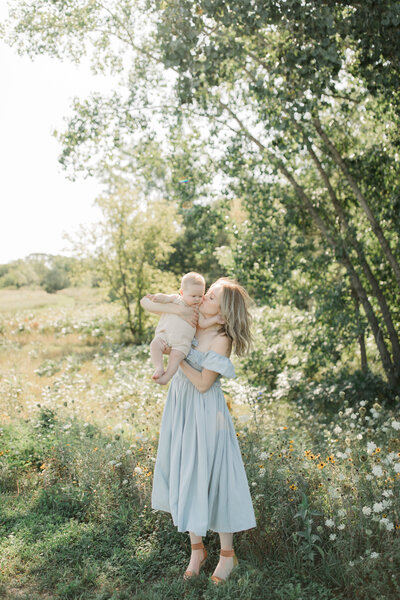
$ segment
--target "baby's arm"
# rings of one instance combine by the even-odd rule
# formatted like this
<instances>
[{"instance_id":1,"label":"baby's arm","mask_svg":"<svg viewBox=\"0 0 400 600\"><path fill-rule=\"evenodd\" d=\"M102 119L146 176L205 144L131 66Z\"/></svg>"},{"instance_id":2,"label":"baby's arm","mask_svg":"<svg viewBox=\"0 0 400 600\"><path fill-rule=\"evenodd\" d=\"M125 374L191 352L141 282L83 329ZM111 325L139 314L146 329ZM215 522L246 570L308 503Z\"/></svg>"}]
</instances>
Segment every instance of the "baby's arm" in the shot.
<instances>
[{"instance_id":1,"label":"baby's arm","mask_svg":"<svg viewBox=\"0 0 400 600\"><path fill-rule=\"evenodd\" d=\"M169 302L164 304L159 302L156 302L151 299L151 295L147 295L142 298L140 302L142 308L152 313L159 314L166 313L178 315L194 327L196 327L198 319L198 309L178 304L174 302Z\"/></svg>"},{"instance_id":2,"label":"baby's arm","mask_svg":"<svg viewBox=\"0 0 400 600\"><path fill-rule=\"evenodd\" d=\"M199 316L198 327L202 329L205 329L213 325L218 324L224 324L224 322L220 316L221 315L215 315L211 317L208 318L204 317L200 312Z\"/></svg>"},{"instance_id":3,"label":"baby's arm","mask_svg":"<svg viewBox=\"0 0 400 600\"><path fill-rule=\"evenodd\" d=\"M170 295L162 293L158 293L156 294L148 294L147 297L151 300L155 302L164 303L162 304L173 302L178 298L178 294L172 294Z\"/></svg>"}]
</instances>

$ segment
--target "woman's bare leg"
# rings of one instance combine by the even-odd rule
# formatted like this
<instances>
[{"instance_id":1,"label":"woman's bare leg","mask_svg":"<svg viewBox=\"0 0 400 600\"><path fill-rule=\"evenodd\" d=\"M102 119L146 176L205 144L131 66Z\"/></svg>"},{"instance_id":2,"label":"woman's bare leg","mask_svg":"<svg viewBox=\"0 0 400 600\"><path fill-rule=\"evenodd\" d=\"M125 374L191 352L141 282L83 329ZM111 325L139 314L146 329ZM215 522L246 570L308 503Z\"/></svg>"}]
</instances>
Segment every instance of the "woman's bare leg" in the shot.
<instances>
[{"instance_id":1,"label":"woman's bare leg","mask_svg":"<svg viewBox=\"0 0 400 600\"><path fill-rule=\"evenodd\" d=\"M199 566L201 562L204 558L204 552L202 548L197 550L191 550L191 558L187 570L191 571L198 575L199 572ZM193 532L189 532L191 544L196 544L202 542L202 536L196 536Z\"/></svg>"},{"instance_id":2,"label":"woman's bare leg","mask_svg":"<svg viewBox=\"0 0 400 600\"><path fill-rule=\"evenodd\" d=\"M233 557L226 557L220 556L218 564L213 574L214 575L222 579L228 578L233 567ZM221 549L226 550L233 550L233 533L227 533L219 532L220 541L221 545Z\"/></svg>"}]
</instances>

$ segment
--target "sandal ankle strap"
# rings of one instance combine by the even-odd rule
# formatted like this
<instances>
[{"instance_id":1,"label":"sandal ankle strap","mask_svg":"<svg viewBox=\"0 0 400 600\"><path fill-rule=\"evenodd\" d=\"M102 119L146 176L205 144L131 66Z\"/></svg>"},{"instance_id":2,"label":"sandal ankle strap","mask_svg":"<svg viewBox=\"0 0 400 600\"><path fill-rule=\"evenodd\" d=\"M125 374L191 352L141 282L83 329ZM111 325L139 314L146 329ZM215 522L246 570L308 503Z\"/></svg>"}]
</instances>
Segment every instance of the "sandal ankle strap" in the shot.
<instances>
[{"instance_id":1,"label":"sandal ankle strap","mask_svg":"<svg viewBox=\"0 0 400 600\"><path fill-rule=\"evenodd\" d=\"M221 549L220 551L220 555L226 557L233 557L235 554L233 549L231 550L225 550Z\"/></svg>"},{"instance_id":2,"label":"sandal ankle strap","mask_svg":"<svg viewBox=\"0 0 400 600\"><path fill-rule=\"evenodd\" d=\"M194 550L200 549L204 549L204 547L203 542L199 542L201 543L191 544L191 548Z\"/></svg>"}]
</instances>

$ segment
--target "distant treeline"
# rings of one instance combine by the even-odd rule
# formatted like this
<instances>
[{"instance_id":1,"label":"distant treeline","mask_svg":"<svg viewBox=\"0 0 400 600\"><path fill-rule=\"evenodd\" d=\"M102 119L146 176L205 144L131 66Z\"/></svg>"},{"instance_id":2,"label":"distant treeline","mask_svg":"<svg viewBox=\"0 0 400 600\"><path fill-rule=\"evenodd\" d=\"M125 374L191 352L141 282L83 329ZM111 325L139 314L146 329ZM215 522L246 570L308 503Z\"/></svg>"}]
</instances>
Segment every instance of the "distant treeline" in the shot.
<instances>
[{"instance_id":1,"label":"distant treeline","mask_svg":"<svg viewBox=\"0 0 400 600\"><path fill-rule=\"evenodd\" d=\"M0 265L0 288L11 288L18 289L24 286L39 286L49 293L53 293L74 284L72 272L77 263L77 259L58 255L54 255L42 253L29 254L25 259L20 259L4 264Z\"/></svg>"}]
</instances>

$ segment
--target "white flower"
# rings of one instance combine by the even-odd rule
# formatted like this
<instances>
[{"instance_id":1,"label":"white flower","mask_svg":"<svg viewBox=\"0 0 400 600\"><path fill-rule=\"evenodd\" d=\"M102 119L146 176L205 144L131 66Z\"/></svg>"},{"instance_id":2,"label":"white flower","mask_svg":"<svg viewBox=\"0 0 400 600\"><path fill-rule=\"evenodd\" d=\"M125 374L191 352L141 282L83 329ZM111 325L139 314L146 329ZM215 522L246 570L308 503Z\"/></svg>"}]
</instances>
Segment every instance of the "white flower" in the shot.
<instances>
[{"instance_id":1,"label":"white flower","mask_svg":"<svg viewBox=\"0 0 400 600\"><path fill-rule=\"evenodd\" d=\"M338 514L339 517L344 517L346 515L346 511L343 509L339 509L337 514Z\"/></svg>"},{"instance_id":2,"label":"white flower","mask_svg":"<svg viewBox=\"0 0 400 600\"><path fill-rule=\"evenodd\" d=\"M394 530L394 524L392 522L388 522L386 525L386 527L387 531L391 531Z\"/></svg>"},{"instance_id":3,"label":"white flower","mask_svg":"<svg viewBox=\"0 0 400 600\"><path fill-rule=\"evenodd\" d=\"M372 480L372 476L371 474L367 474L365 477L367 481L368 479L368 481Z\"/></svg>"},{"instance_id":4,"label":"white flower","mask_svg":"<svg viewBox=\"0 0 400 600\"><path fill-rule=\"evenodd\" d=\"M344 525L343 523L339 525L338 528L340 530L346 529L345 528L345 523Z\"/></svg>"},{"instance_id":5,"label":"white flower","mask_svg":"<svg viewBox=\"0 0 400 600\"><path fill-rule=\"evenodd\" d=\"M361 407L363 407L368 403L366 401L362 401L359 403Z\"/></svg>"},{"instance_id":6,"label":"white flower","mask_svg":"<svg viewBox=\"0 0 400 600\"><path fill-rule=\"evenodd\" d=\"M334 527L335 525L333 520L332 519L328 519L325 521L325 525L330 528Z\"/></svg>"},{"instance_id":7,"label":"white flower","mask_svg":"<svg viewBox=\"0 0 400 600\"><path fill-rule=\"evenodd\" d=\"M400 430L400 422L395 420L391 422L393 423L391 424L394 429L399 430Z\"/></svg>"},{"instance_id":8,"label":"white flower","mask_svg":"<svg viewBox=\"0 0 400 600\"><path fill-rule=\"evenodd\" d=\"M338 425L337 424L333 430L333 433L335 433L335 435L339 435L342 431L342 428Z\"/></svg>"},{"instance_id":9,"label":"white flower","mask_svg":"<svg viewBox=\"0 0 400 600\"><path fill-rule=\"evenodd\" d=\"M349 561L349 566L352 567L353 567L355 563L353 562L355 561Z\"/></svg>"},{"instance_id":10,"label":"white flower","mask_svg":"<svg viewBox=\"0 0 400 600\"><path fill-rule=\"evenodd\" d=\"M268 453L266 452L261 452L259 456L260 460L266 460L268 457Z\"/></svg>"},{"instance_id":11,"label":"white flower","mask_svg":"<svg viewBox=\"0 0 400 600\"><path fill-rule=\"evenodd\" d=\"M374 442L368 442L367 445L367 452L368 454L372 454L375 450L377 446L376 445Z\"/></svg>"},{"instance_id":12,"label":"white flower","mask_svg":"<svg viewBox=\"0 0 400 600\"><path fill-rule=\"evenodd\" d=\"M365 505L362 509L363 514L367 516L371 515L372 510L371 509L370 507L366 506Z\"/></svg>"},{"instance_id":13,"label":"white flower","mask_svg":"<svg viewBox=\"0 0 400 600\"><path fill-rule=\"evenodd\" d=\"M127 478L126 480L125 478L122 482L123 485L126 485L128 482Z\"/></svg>"},{"instance_id":14,"label":"white flower","mask_svg":"<svg viewBox=\"0 0 400 600\"><path fill-rule=\"evenodd\" d=\"M140 474L142 473L142 469L141 468L137 466L136 468L135 466L134 472Z\"/></svg>"},{"instance_id":15,"label":"white flower","mask_svg":"<svg viewBox=\"0 0 400 600\"><path fill-rule=\"evenodd\" d=\"M367 535L369 536L372 535L372 530L368 529L365 529L366 536Z\"/></svg>"},{"instance_id":16,"label":"white flower","mask_svg":"<svg viewBox=\"0 0 400 600\"><path fill-rule=\"evenodd\" d=\"M373 469L372 467L372 472L375 476L380 477L384 476L383 475L383 470L381 466L379 465L374 465Z\"/></svg>"},{"instance_id":17,"label":"white flower","mask_svg":"<svg viewBox=\"0 0 400 600\"><path fill-rule=\"evenodd\" d=\"M375 552L371 552L370 557L370 558L374 559L379 557L379 553Z\"/></svg>"},{"instance_id":18,"label":"white flower","mask_svg":"<svg viewBox=\"0 0 400 600\"><path fill-rule=\"evenodd\" d=\"M329 539L333 541L334 540L335 540L337 536L335 535L337 534L330 534Z\"/></svg>"},{"instance_id":19,"label":"white flower","mask_svg":"<svg viewBox=\"0 0 400 600\"><path fill-rule=\"evenodd\" d=\"M393 495L393 491L391 490L385 490L382 492L383 496L385 496L387 498Z\"/></svg>"},{"instance_id":20,"label":"white flower","mask_svg":"<svg viewBox=\"0 0 400 600\"><path fill-rule=\"evenodd\" d=\"M373 511L377 513L382 512L384 507L382 502L377 502L379 503L374 503L373 507Z\"/></svg>"},{"instance_id":21,"label":"white flower","mask_svg":"<svg viewBox=\"0 0 400 600\"><path fill-rule=\"evenodd\" d=\"M398 463L394 465L394 470L396 473L400 473L400 463Z\"/></svg>"}]
</instances>

